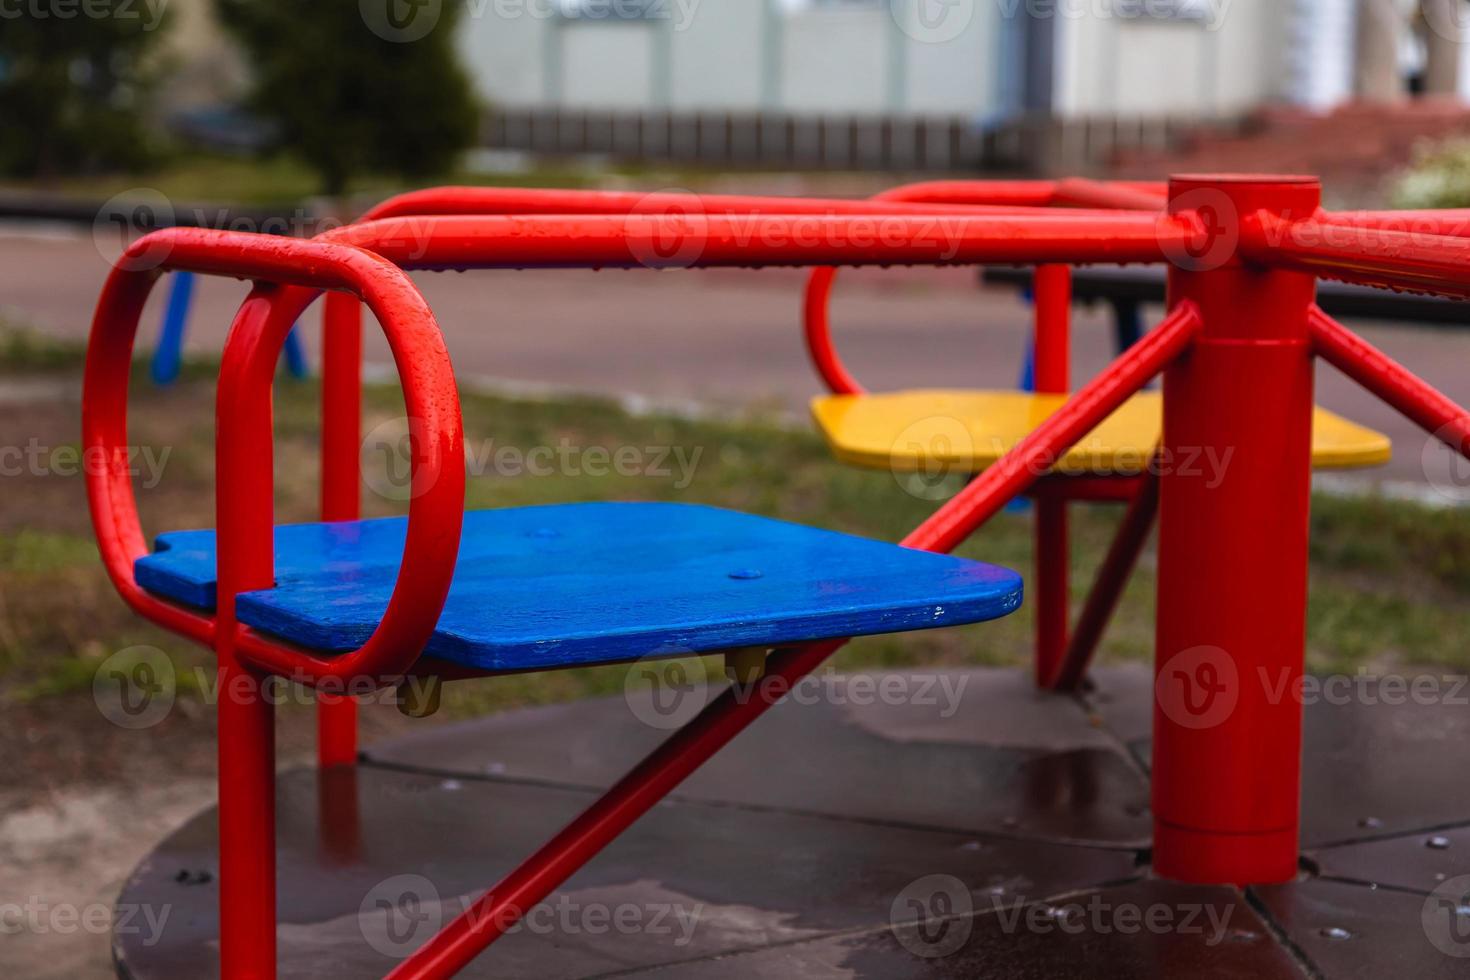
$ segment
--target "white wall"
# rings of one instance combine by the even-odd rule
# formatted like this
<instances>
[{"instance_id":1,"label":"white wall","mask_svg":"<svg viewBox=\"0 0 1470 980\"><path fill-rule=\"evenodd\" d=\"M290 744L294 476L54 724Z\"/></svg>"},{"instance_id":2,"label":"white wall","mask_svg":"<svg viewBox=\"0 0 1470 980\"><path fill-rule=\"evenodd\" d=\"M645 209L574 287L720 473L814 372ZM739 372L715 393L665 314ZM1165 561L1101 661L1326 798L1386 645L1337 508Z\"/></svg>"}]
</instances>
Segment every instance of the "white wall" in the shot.
<instances>
[{"instance_id":1,"label":"white wall","mask_svg":"<svg viewBox=\"0 0 1470 980\"><path fill-rule=\"evenodd\" d=\"M1282 0L1211 0L1201 5L1210 12L1206 20L1160 20L1097 14L1098 6L1089 3L1070 8L1079 14L1059 17L1057 107L1062 115L1185 113L1203 116L1238 112L1285 96L1289 88L1285 63L1293 4Z\"/></svg>"},{"instance_id":2,"label":"white wall","mask_svg":"<svg viewBox=\"0 0 1470 980\"><path fill-rule=\"evenodd\" d=\"M639 22L604 24L587 21L574 21L561 27L561 104L575 108L620 109L630 110L655 106L655 51L663 24Z\"/></svg>"},{"instance_id":3,"label":"white wall","mask_svg":"<svg viewBox=\"0 0 1470 980\"><path fill-rule=\"evenodd\" d=\"M889 113L989 117L1001 108L1003 15L1026 9L1022 0L979 0L942 6L942 0L906 0L896 5L908 29L896 22L889 0L872 0L834 7L807 0L773 0L772 15L765 0L670 0L671 21L612 23L583 20L557 23L546 16L552 0L499 4L471 3L460 44L483 98L511 108L561 104L582 107L874 114ZM1205 115L1235 113L1300 91L1302 69L1291 70L1288 56L1298 0L1197 0L1217 17L1209 22L1163 22L1110 16L1103 0L1056 0L1056 109L1063 115L1176 113ZM969 12L958 30L925 31L906 4ZM521 10L517 17L500 17L496 9ZM1332 52L1312 53L1313 64ZM1313 0L1329 4L1353 0Z\"/></svg>"},{"instance_id":4,"label":"white wall","mask_svg":"<svg viewBox=\"0 0 1470 980\"><path fill-rule=\"evenodd\" d=\"M894 26L886 8L875 6L852 9L817 8L787 12L781 32L781 108L795 112L882 113L888 105L889 32Z\"/></svg>"},{"instance_id":5,"label":"white wall","mask_svg":"<svg viewBox=\"0 0 1470 980\"><path fill-rule=\"evenodd\" d=\"M764 0L700 0L687 22L677 21L672 25L671 49L672 61L670 100L675 108L751 111L759 107L763 92L762 38L765 26Z\"/></svg>"},{"instance_id":6,"label":"white wall","mask_svg":"<svg viewBox=\"0 0 1470 980\"><path fill-rule=\"evenodd\" d=\"M517 17L499 17L494 3L471 3L463 14L458 41L461 55L481 99L492 104L515 107L544 106L549 83L545 73L549 67L546 55L548 35L553 29L548 18L531 15L529 4Z\"/></svg>"}]
</instances>

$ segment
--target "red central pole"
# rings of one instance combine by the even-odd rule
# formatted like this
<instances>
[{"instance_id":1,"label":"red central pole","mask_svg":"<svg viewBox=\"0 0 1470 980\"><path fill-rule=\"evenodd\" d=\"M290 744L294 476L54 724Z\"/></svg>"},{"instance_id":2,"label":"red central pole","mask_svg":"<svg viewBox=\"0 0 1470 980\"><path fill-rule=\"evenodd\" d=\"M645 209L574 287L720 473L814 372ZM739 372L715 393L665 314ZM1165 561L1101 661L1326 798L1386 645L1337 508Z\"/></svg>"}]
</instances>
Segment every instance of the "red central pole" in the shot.
<instances>
[{"instance_id":1,"label":"red central pole","mask_svg":"<svg viewBox=\"0 0 1470 980\"><path fill-rule=\"evenodd\" d=\"M1178 177L1171 182L1170 210L1196 209L1203 223L1197 254L1179 257L1169 276L1169 303L1195 302L1203 324L1194 346L1165 373L1160 499L1159 572L1153 760L1154 860L1159 875L1191 882L1251 884L1289 881L1297 872L1301 735L1299 685L1304 663L1313 377L1309 321L1316 283L1311 275L1248 265L1235 253L1241 219L1263 210L1292 217L1310 216L1319 205L1320 185L1311 178Z\"/></svg>"}]
</instances>

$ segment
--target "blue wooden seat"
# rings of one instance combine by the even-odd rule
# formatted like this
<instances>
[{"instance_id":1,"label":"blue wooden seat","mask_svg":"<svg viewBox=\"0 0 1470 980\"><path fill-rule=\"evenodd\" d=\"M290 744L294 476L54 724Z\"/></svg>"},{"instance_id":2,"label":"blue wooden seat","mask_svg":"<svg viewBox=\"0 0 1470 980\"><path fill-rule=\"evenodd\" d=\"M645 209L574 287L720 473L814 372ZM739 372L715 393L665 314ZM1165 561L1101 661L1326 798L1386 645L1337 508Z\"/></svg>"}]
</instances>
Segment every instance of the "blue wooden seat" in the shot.
<instances>
[{"instance_id":1,"label":"blue wooden seat","mask_svg":"<svg viewBox=\"0 0 1470 980\"><path fill-rule=\"evenodd\" d=\"M506 672L624 661L650 655L669 655L959 625L998 618L1020 607L1023 582L1017 573L987 564L710 507L662 503L590 503L467 512L453 585L427 654L481 670ZM276 587L240 595L236 609L240 622L316 651L339 652L357 648L371 635L386 607L402 553L406 520L388 519L278 526L275 530ZM137 580L144 589L190 606L211 610L215 603L215 534L203 529L159 535L155 553L137 560Z\"/></svg>"}]
</instances>

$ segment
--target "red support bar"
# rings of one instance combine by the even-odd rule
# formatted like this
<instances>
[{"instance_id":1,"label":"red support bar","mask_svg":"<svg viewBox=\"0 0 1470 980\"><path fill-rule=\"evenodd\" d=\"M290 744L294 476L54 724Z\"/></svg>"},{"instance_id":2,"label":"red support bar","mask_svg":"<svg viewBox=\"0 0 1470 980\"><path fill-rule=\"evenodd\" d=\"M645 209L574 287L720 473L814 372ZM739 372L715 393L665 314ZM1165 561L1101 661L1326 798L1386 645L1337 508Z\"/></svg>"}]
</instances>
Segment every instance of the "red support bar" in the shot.
<instances>
[{"instance_id":1,"label":"red support bar","mask_svg":"<svg viewBox=\"0 0 1470 980\"><path fill-rule=\"evenodd\" d=\"M333 291L325 296L323 312L321 488L321 512L323 521L355 520L361 516L360 484L362 320L360 303L352 295ZM318 763L321 768L355 763L357 756L358 705L354 697L318 692Z\"/></svg>"},{"instance_id":2,"label":"red support bar","mask_svg":"<svg viewBox=\"0 0 1470 980\"><path fill-rule=\"evenodd\" d=\"M1056 690L1075 691L1085 679L1089 665L1149 536L1157 513L1158 499L1158 477L1153 471L1144 476L1126 511L1097 575L1093 588L1079 617L1064 658L1055 673L1050 677L1048 686Z\"/></svg>"},{"instance_id":3,"label":"red support bar","mask_svg":"<svg viewBox=\"0 0 1470 980\"><path fill-rule=\"evenodd\" d=\"M1033 608L1036 621L1034 668L1037 686L1046 686L1065 655L1070 614L1069 577L1070 553L1068 529L1068 501L1051 495L1035 501L1034 530L1035 535ZM1036 266L1034 288L1035 318L1034 343L1035 388L1038 393L1066 394L1070 389L1071 270L1067 265L1047 264Z\"/></svg>"},{"instance_id":4,"label":"red support bar","mask_svg":"<svg viewBox=\"0 0 1470 980\"><path fill-rule=\"evenodd\" d=\"M433 980L450 977L477 955L769 707L776 698L760 695L741 697L732 689L711 703L694 721L674 734L567 827L388 974L394 980ZM1187 305L1179 309L1040 426L1007 457L1020 459L1020 464L997 463L902 541L907 547L948 552L1023 487L1038 478L1062 454L1184 350L1199 324ZM780 696L819 665L846 641L830 641L779 652L767 660L767 691Z\"/></svg>"},{"instance_id":5,"label":"red support bar","mask_svg":"<svg viewBox=\"0 0 1470 980\"><path fill-rule=\"evenodd\" d=\"M1162 211L1166 203L1166 190L1163 185L1133 186L1076 178L1062 180L1057 183L1051 203L1055 205L1129 210Z\"/></svg>"},{"instance_id":6,"label":"red support bar","mask_svg":"<svg viewBox=\"0 0 1470 980\"><path fill-rule=\"evenodd\" d=\"M1335 321L1319 308L1314 306L1310 315L1311 336L1317 353L1334 366L1409 419L1459 453L1470 458L1470 413L1386 355Z\"/></svg>"},{"instance_id":7,"label":"red support bar","mask_svg":"<svg viewBox=\"0 0 1470 980\"><path fill-rule=\"evenodd\" d=\"M1161 323L1082 388L1003 457L980 474L903 542L906 546L935 551L952 551L981 525L1050 470L1065 451L1081 439L1161 371L1182 355L1190 346L1201 324L1193 304L1186 301L1177 305Z\"/></svg>"},{"instance_id":8,"label":"red support bar","mask_svg":"<svg viewBox=\"0 0 1470 980\"><path fill-rule=\"evenodd\" d=\"M1163 461L1214 455L1224 467L1206 477L1202 467L1164 466L1160 481L1159 578L1152 785L1155 871L1161 876L1192 882L1259 884L1288 881L1297 873L1302 705L1294 695L1304 667L1314 367L1307 323L1316 285L1311 275L1248 265L1227 242L1205 269L1170 268L1170 302L1196 304L1204 328L1190 352L1165 373ZM1315 213L1321 189L1312 178L1175 178L1171 202L1215 198L1240 213ZM1229 236L1233 227L1221 222L1211 232Z\"/></svg>"}]
</instances>

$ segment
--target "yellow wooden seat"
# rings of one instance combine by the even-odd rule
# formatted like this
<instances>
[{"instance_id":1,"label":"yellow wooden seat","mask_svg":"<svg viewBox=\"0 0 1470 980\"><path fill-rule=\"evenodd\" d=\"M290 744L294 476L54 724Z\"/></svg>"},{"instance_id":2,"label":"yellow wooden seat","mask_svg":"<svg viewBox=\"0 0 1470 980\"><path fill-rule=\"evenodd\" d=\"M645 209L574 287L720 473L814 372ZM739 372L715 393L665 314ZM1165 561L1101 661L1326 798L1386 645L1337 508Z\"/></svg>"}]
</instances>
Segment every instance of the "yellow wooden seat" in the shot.
<instances>
[{"instance_id":1,"label":"yellow wooden seat","mask_svg":"<svg viewBox=\"0 0 1470 980\"><path fill-rule=\"evenodd\" d=\"M980 471L992 464L1065 402L1067 396L1009 391L957 390L912 390L876 394L823 396L812 400L813 415L837 458L855 465L904 471ZM1136 394L1061 459L1055 471L1071 475L1129 475L1144 472L1161 435L1162 395L1154 391ZM1318 468L1347 468L1380 465L1391 460L1391 443L1387 437L1318 407L1314 417L1313 465Z\"/></svg>"}]
</instances>

